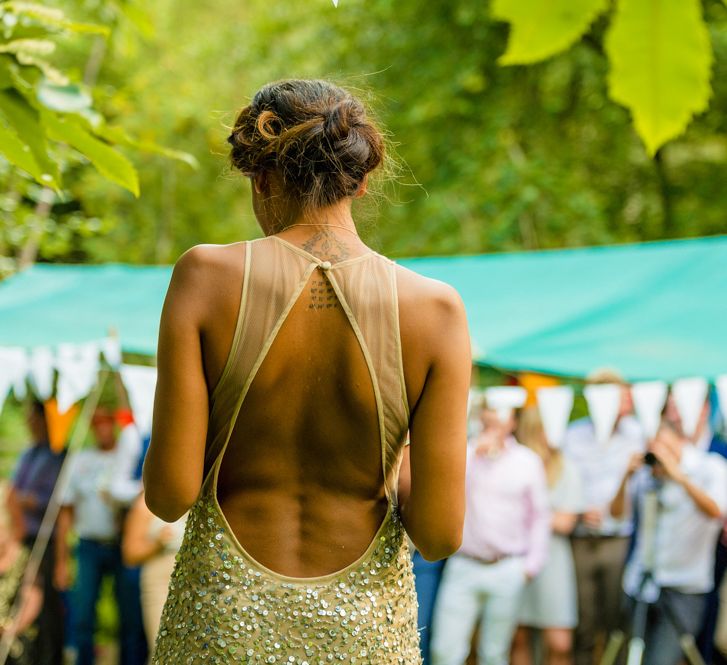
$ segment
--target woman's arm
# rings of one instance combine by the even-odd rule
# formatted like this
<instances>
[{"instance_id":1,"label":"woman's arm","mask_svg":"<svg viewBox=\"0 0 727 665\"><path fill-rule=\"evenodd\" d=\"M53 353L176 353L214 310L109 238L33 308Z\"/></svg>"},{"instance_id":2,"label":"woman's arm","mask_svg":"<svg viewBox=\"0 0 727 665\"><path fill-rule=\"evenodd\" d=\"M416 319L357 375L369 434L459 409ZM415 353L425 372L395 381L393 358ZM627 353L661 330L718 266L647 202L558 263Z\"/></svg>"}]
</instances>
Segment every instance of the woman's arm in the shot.
<instances>
[{"instance_id":1,"label":"woman's arm","mask_svg":"<svg viewBox=\"0 0 727 665\"><path fill-rule=\"evenodd\" d=\"M122 541L122 556L125 564L129 566L138 566L144 563L164 549L165 543L164 538L149 539L149 527L153 519L153 515L147 507L143 495L139 495L127 517L124 527L124 535Z\"/></svg>"},{"instance_id":2,"label":"woman's arm","mask_svg":"<svg viewBox=\"0 0 727 665\"><path fill-rule=\"evenodd\" d=\"M208 421L208 391L204 375L200 331L206 304L204 285L213 266L208 247L200 246L187 251L176 263L165 301L161 318L157 360L158 376L154 407L152 436L143 471L144 490L147 504L152 512L168 522L175 521L187 511L197 498L202 482L205 446Z\"/></svg>"},{"instance_id":3,"label":"woman's arm","mask_svg":"<svg viewBox=\"0 0 727 665\"><path fill-rule=\"evenodd\" d=\"M426 336L426 345L432 356L424 387L410 418L410 478L409 497L401 508L402 521L412 541L425 559L436 560L448 556L458 549L461 543L465 503L464 488L467 424L467 400L471 377L471 362L470 341L464 307L458 294L448 286L438 284L431 303L419 315L419 334Z\"/></svg>"}]
</instances>

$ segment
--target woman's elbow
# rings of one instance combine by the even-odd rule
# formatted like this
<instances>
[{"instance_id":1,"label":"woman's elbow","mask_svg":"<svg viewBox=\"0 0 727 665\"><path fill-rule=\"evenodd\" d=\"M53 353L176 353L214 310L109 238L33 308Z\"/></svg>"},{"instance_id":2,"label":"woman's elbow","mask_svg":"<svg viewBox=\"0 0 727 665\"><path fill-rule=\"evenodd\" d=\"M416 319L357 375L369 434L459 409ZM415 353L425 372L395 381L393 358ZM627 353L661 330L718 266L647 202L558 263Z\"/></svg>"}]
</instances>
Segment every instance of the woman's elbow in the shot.
<instances>
[{"instance_id":1,"label":"woman's elbow","mask_svg":"<svg viewBox=\"0 0 727 665\"><path fill-rule=\"evenodd\" d=\"M444 532L437 534L428 533L422 538L412 539L417 549L425 560L432 562L447 558L453 554L460 548L462 541L462 529L455 529L450 531Z\"/></svg>"},{"instance_id":2,"label":"woman's elbow","mask_svg":"<svg viewBox=\"0 0 727 665\"><path fill-rule=\"evenodd\" d=\"M144 499L147 506L152 513L164 521L171 523L176 521L182 517L191 507L197 499L197 492L193 497L191 492L174 492L167 488L160 488L156 491L149 486L145 486L145 490Z\"/></svg>"}]
</instances>

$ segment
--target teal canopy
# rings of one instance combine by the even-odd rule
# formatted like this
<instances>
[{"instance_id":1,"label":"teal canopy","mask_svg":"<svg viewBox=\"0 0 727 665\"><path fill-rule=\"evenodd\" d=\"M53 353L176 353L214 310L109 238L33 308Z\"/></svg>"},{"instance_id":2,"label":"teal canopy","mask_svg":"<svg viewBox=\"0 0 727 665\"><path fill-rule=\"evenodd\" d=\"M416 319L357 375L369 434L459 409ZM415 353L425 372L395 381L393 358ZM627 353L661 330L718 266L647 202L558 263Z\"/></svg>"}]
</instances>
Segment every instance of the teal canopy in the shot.
<instances>
[{"instance_id":1,"label":"teal canopy","mask_svg":"<svg viewBox=\"0 0 727 665\"><path fill-rule=\"evenodd\" d=\"M673 379L684 376L714 377L727 372L727 236L711 238L607 247L488 255L403 259L399 263L421 274L453 284L466 304L476 362L510 370L529 370L564 376L583 376L599 366L619 369L628 379ZM96 340L107 336L111 328L118 332L125 352L147 355L155 354L159 315L172 269L168 267L142 267L115 264L94 266L38 265L0 283L0 346L32 346Z\"/></svg>"}]
</instances>

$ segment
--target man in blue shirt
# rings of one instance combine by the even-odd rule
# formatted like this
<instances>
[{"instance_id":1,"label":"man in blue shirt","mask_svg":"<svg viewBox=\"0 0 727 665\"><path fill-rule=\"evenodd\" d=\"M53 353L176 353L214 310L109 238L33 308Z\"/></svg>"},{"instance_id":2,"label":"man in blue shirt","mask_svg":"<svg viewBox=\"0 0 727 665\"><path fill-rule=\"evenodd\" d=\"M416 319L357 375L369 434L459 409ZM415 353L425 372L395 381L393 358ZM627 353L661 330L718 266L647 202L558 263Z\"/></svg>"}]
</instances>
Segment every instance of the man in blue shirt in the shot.
<instances>
[{"instance_id":1,"label":"man in blue shirt","mask_svg":"<svg viewBox=\"0 0 727 665\"><path fill-rule=\"evenodd\" d=\"M32 443L22 454L14 472L8 499L9 512L13 520L13 531L29 550L33 547L64 460L64 453L54 453L50 446L44 407L41 402L33 401L30 406L27 415L27 425L31 434ZM63 608L60 595L53 583L54 557L54 544L51 540L47 547L41 564L40 573L42 577L41 585L44 596L43 608L39 617L39 665L56 665L62 662L63 644Z\"/></svg>"}]
</instances>

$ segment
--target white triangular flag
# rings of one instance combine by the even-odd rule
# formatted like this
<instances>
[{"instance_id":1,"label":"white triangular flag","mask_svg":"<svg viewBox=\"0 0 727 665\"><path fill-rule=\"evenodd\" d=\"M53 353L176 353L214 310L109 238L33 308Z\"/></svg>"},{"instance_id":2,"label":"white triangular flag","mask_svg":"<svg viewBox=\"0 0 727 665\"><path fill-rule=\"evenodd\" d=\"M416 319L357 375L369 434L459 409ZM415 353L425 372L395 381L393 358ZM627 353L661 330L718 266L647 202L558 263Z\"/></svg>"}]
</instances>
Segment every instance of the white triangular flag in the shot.
<instances>
[{"instance_id":1,"label":"white triangular flag","mask_svg":"<svg viewBox=\"0 0 727 665\"><path fill-rule=\"evenodd\" d=\"M120 340L117 336L111 336L101 341L100 345L102 354L109 366L113 369L117 370L121 364L122 360L122 352Z\"/></svg>"},{"instance_id":2,"label":"white triangular flag","mask_svg":"<svg viewBox=\"0 0 727 665\"><path fill-rule=\"evenodd\" d=\"M148 435L151 431L153 407L157 376L157 371L155 367L142 366L122 365L120 370L123 383L127 391L135 422L142 436Z\"/></svg>"},{"instance_id":3,"label":"white triangular flag","mask_svg":"<svg viewBox=\"0 0 727 665\"><path fill-rule=\"evenodd\" d=\"M88 395L97 381L100 366L99 357L99 347L97 343L93 342L79 345L65 344L59 346L58 351L57 366L59 374L57 388L57 398L58 412L62 414L68 411L71 406Z\"/></svg>"},{"instance_id":4,"label":"white triangular flag","mask_svg":"<svg viewBox=\"0 0 727 665\"><path fill-rule=\"evenodd\" d=\"M601 444L606 444L612 437L620 406L622 386L615 384L596 384L585 386L584 395L587 402L590 416L593 423L597 441Z\"/></svg>"},{"instance_id":5,"label":"white triangular flag","mask_svg":"<svg viewBox=\"0 0 727 665\"><path fill-rule=\"evenodd\" d=\"M338 1L340 0L331 0L333 1L333 5L336 7L338 7Z\"/></svg>"},{"instance_id":6,"label":"white triangular flag","mask_svg":"<svg viewBox=\"0 0 727 665\"><path fill-rule=\"evenodd\" d=\"M723 375L716 378L715 384L719 405L722 415L723 420L727 423L727 375Z\"/></svg>"},{"instance_id":7,"label":"white triangular flag","mask_svg":"<svg viewBox=\"0 0 727 665\"><path fill-rule=\"evenodd\" d=\"M519 386L499 386L488 388L483 392L488 409L495 410L500 421L505 423L509 419L514 409L522 407L525 403L527 397L527 393L525 389Z\"/></svg>"},{"instance_id":8,"label":"white triangular flag","mask_svg":"<svg viewBox=\"0 0 727 665\"><path fill-rule=\"evenodd\" d=\"M12 382L10 379L9 375L3 374L1 369L0 371L0 414L1 414L5 402L12 386Z\"/></svg>"},{"instance_id":9,"label":"white triangular flag","mask_svg":"<svg viewBox=\"0 0 727 665\"><path fill-rule=\"evenodd\" d=\"M539 388L536 393L538 409L548 444L553 448L561 448L574 403L574 392L571 386L552 386Z\"/></svg>"},{"instance_id":10,"label":"white triangular flag","mask_svg":"<svg viewBox=\"0 0 727 665\"><path fill-rule=\"evenodd\" d=\"M676 407L680 416L683 430L685 435L691 438L695 433L707 396L709 387L707 381L700 377L693 377L676 380L672 386L672 393Z\"/></svg>"},{"instance_id":11,"label":"white triangular flag","mask_svg":"<svg viewBox=\"0 0 727 665\"><path fill-rule=\"evenodd\" d=\"M638 382L632 386L631 390L635 413L641 425L645 437L650 440L656 435L661 419L661 415L665 405L668 391L668 385L662 381Z\"/></svg>"},{"instance_id":12,"label":"white triangular flag","mask_svg":"<svg viewBox=\"0 0 727 665\"><path fill-rule=\"evenodd\" d=\"M49 347L41 346L43 347L37 347L31 352L29 363L29 377L35 394L41 401L45 401L51 396L53 389L54 367L54 359L52 351Z\"/></svg>"},{"instance_id":13,"label":"white triangular flag","mask_svg":"<svg viewBox=\"0 0 727 665\"><path fill-rule=\"evenodd\" d=\"M26 350L20 347L2 347L0 350L0 372L3 376L5 381L9 381L15 396L18 400L23 400L27 393L28 356Z\"/></svg>"}]
</instances>

